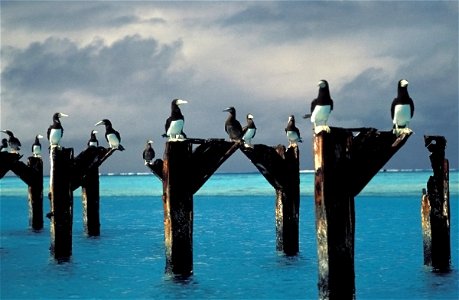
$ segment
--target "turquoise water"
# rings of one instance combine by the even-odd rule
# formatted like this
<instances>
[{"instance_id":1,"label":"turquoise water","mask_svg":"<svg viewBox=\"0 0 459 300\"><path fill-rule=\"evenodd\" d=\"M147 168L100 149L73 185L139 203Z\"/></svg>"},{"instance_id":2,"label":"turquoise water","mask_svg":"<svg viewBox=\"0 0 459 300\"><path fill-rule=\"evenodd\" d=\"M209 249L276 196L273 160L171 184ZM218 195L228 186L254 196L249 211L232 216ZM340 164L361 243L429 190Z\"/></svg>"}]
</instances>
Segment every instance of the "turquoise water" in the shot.
<instances>
[{"instance_id":1,"label":"turquoise water","mask_svg":"<svg viewBox=\"0 0 459 300\"><path fill-rule=\"evenodd\" d=\"M80 190L74 192L73 254L70 263L58 264L51 258L49 250L50 241L49 221L45 218L45 229L37 234L28 229L27 187L16 177L6 177L0 180L1 250L1 299L21 298L26 299L93 299L97 298L172 299L180 298L191 299L213 298L218 299L284 299L317 299L317 261L313 196L313 174L301 173L300 237L300 254L294 257L287 257L275 252L274 190L259 173L247 174L214 174L194 197L194 275L187 281L176 281L164 275L165 263L163 233L162 185L154 175L132 176L101 176L101 237L87 238L83 232ZM420 221L420 205L421 193L431 172L387 172L378 174L356 199L356 232L355 253L356 299L456 299L459 293L458 228L459 172L450 173L451 210L452 272L445 274L437 274L424 267ZM49 211L49 202L46 197L49 179L45 178L45 191L44 212Z\"/></svg>"}]
</instances>

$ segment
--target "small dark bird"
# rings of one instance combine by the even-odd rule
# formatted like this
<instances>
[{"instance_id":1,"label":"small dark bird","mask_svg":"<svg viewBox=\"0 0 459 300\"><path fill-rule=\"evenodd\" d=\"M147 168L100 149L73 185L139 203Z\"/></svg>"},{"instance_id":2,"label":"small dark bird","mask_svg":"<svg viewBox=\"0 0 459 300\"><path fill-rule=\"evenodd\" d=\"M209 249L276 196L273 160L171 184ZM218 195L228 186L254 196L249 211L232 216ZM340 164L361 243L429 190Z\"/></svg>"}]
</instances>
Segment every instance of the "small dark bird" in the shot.
<instances>
[{"instance_id":1,"label":"small dark bird","mask_svg":"<svg viewBox=\"0 0 459 300\"><path fill-rule=\"evenodd\" d=\"M105 135L106 140L109 144L109 148L116 149L122 151L126 149L120 144L121 140L121 138L119 132L114 129L110 120L106 119L104 119L95 124L95 126L104 125L106 130Z\"/></svg>"},{"instance_id":2,"label":"small dark bird","mask_svg":"<svg viewBox=\"0 0 459 300\"><path fill-rule=\"evenodd\" d=\"M242 130L242 139L244 142L245 147L252 147L251 140L255 137L257 129L253 120L253 115L249 113L246 117L247 123L247 124Z\"/></svg>"},{"instance_id":3,"label":"small dark bird","mask_svg":"<svg viewBox=\"0 0 459 300\"><path fill-rule=\"evenodd\" d=\"M179 107L180 105L188 103L188 101L180 99L174 99L171 103L171 115L167 119L165 125L165 131L166 133L161 136L168 137L169 141L174 141L186 139L186 135L183 131L184 125L184 117Z\"/></svg>"},{"instance_id":4,"label":"small dark bird","mask_svg":"<svg viewBox=\"0 0 459 300\"><path fill-rule=\"evenodd\" d=\"M43 138L43 136L39 134L37 134L35 138L35 140L32 146L32 153L33 157L41 157L41 145L39 139Z\"/></svg>"},{"instance_id":5,"label":"small dark bird","mask_svg":"<svg viewBox=\"0 0 459 300\"><path fill-rule=\"evenodd\" d=\"M240 123L236 118L236 111L234 107L230 107L222 111L227 112L229 112L229 116L225 122L225 130L229 136L230 140L233 141L240 141L243 135L242 132L242 127Z\"/></svg>"},{"instance_id":6,"label":"small dark bird","mask_svg":"<svg viewBox=\"0 0 459 300\"><path fill-rule=\"evenodd\" d=\"M152 164L155 156L155 152L153 148L152 147L153 142L154 141L151 140L147 141L145 148L143 152L143 158L145 162L145 165Z\"/></svg>"},{"instance_id":7,"label":"small dark bird","mask_svg":"<svg viewBox=\"0 0 459 300\"><path fill-rule=\"evenodd\" d=\"M47 137L49 141L50 145L50 147L59 147L59 143L63 135L64 130L61 124L60 119L62 117L68 117L68 115L63 113L57 113L53 114L53 124L49 126L47 133Z\"/></svg>"},{"instance_id":8,"label":"small dark bird","mask_svg":"<svg viewBox=\"0 0 459 300\"><path fill-rule=\"evenodd\" d=\"M0 152L8 152L8 143L6 138L3 138L1 144L0 148Z\"/></svg>"},{"instance_id":9,"label":"small dark bird","mask_svg":"<svg viewBox=\"0 0 459 300\"><path fill-rule=\"evenodd\" d=\"M287 127L285 129L286 135L288 139L289 143L289 146L293 146L293 147L297 146L297 142L302 142L299 129L296 127L295 123L295 119L294 115L290 115L288 119Z\"/></svg>"},{"instance_id":10,"label":"small dark bird","mask_svg":"<svg viewBox=\"0 0 459 300\"><path fill-rule=\"evenodd\" d=\"M409 83L406 79L402 79L398 82L398 86L397 97L393 101L391 105L391 116L393 124L393 132L398 136L403 133L411 133L411 129L407 128L414 114L414 104L413 100L409 96L407 88Z\"/></svg>"},{"instance_id":11,"label":"small dark bird","mask_svg":"<svg viewBox=\"0 0 459 300\"><path fill-rule=\"evenodd\" d=\"M314 125L314 131L316 134L322 131L330 132L329 126L327 125L328 119L330 114L333 109L333 100L331 99L328 82L325 80L320 80L318 84L319 90L317 98L312 101L311 106L311 114L305 115L304 118L311 118L311 121Z\"/></svg>"},{"instance_id":12,"label":"small dark bird","mask_svg":"<svg viewBox=\"0 0 459 300\"><path fill-rule=\"evenodd\" d=\"M95 134L99 132L95 130L92 130L90 135L90 139L88 140L87 145L89 147L98 147L99 145L99 143L97 139Z\"/></svg>"},{"instance_id":13,"label":"small dark bird","mask_svg":"<svg viewBox=\"0 0 459 300\"><path fill-rule=\"evenodd\" d=\"M13 132L9 130L1 130L9 136L8 140L8 144L11 153L19 153L19 152L21 145L21 144L18 138L14 136Z\"/></svg>"}]
</instances>

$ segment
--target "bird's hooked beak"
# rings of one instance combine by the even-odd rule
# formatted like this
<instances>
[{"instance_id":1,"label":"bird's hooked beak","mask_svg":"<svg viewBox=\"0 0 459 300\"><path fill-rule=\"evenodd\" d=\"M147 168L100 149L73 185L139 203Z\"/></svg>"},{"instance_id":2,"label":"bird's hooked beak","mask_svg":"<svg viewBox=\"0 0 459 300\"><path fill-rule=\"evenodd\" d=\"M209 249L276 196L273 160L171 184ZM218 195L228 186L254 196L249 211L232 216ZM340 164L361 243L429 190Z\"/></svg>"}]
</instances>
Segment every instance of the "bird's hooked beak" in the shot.
<instances>
[{"instance_id":1,"label":"bird's hooked beak","mask_svg":"<svg viewBox=\"0 0 459 300\"><path fill-rule=\"evenodd\" d=\"M229 107L225 109L224 108L223 112L229 112L234 108L231 107Z\"/></svg>"},{"instance_id":2,"label":"bird's hooked beak","mask_svg":"<svg viewBox=\"0 0 459 300\"><path fill-rule=\"evenodd\" d=\"M326 85L325 81L321 80L320 80L317 85L321 88L325 88L326 86Z\"/></svg>"},{"instance_id":3,"label":"bird's hooked beak","mask_svg":"<svg viewBox=\"0 0 459 300\"><path fill-rule=\"evenodd\" d=\"M148 140L147 143L147 144L151 144L152 146L153 142L152 140Z\"/></svg>"},{"instance_id":4,"label":"bird's hooked beak","mask_svg":"<svg viewBox=\"0 0 459 300\"><path fill-rule=\"evenodd\" d=\"M176 105L181 106L179 105L186 104L188 103L188 101L182 99L178 99L176 102Z\"/></svg>"},{"instance_id":5,"label":"bird's hooked beak","mask_svg":"<svg viewBox=\"0 0 459 300\"><path fill-rule=\"evenodd\" d=\"M94 130L92 130L93 135L94 134L98 133L98 131Z\"/></svg>"},{"instance_id":6,"label":"bird's hooked beak","mask_svg":"<svg viewBox=\"0 0 459 300\"><path fill-rule=\"evenodd\" d=\"M408 86L409 82L407 80L403 79L400 81L400 86L403 87L404 87Z\"/></svg>"},{"instance_id":7,"label":"bird's hooked beak","mask_svg":"<svg viewBox=\"0 0 459 300\"><path fill-rule=\"evenodd\" d=\"M37 137L39 139L43 138L43 136L39 134L35 137Z\"/></svg>"},{"instance_id":8,"label":"bird's hooked beak","mask_svg":"<svg viewBox=\"0 0 459 300\"><path fill-rule=\"evenodd\" d=\"M59 113L58 116L59 118L64 117L68 117L68 115L64 113Z\"/></svg>"},{"instance_id":9,"label":"bird's hooked beak","mask_svg":"<svg viewBox=\"0 0 459 300\"><path fill-rule=\"evenodd\" d=\"M249 113L247 116L247 119L253 119L254 118L252 114Z\"/></svg>"},{"instance_id":10,"label":"bird's hooked beak","mask_svg":"<svg viewBox=\"0 0 459 300\"><path fill-rule=\"evenodd\" d=\"M101 121L97 122L94 126L105 125L105 123L102 119Z\"/></svg>"}]
</instances>

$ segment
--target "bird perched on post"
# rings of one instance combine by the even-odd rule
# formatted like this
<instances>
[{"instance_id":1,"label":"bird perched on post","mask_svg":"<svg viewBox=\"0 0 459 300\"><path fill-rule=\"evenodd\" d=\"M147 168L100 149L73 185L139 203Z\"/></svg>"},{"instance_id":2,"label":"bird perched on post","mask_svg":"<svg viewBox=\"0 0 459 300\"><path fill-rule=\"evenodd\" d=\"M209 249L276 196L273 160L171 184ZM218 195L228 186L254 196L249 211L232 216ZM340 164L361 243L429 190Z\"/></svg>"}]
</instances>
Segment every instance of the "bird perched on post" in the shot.
<instances>
[{"instance_id":1,"label":"bird perched on post","mask_svg":"<svg viewBox=\"0 0 459 300\"><path fill-rule=\"evenodd\" d=\"M296 147L298 142L302 142L299 129L296 127L295 123L295 119L294 115L290 115L288 119L287 127L285 129L286 135L288 139L289 143L289 147L291 146Z\"/></svg>"},{"instance_id":2,"label":"bird perched on post","mask_svg":"<svg viewBox=\"0 0 459 300\"><path fill-rule=\"evenodd\" d=\"M325 80L320 80L318 84L319 90L317 98L312 101L311 106L310 114L305 115L304 118L310 118L314 126L314 132L317 134L322 131L330 132L330 128L327 124L328 120L330 114L333 109L333 100L331 99L328 82Z\"/></svg>"},{"instance_id":3,"label":"bird perched on post","mask_svg":"<svg viewBox=\"0 0 459 300\"><path fill-rule=\"evenodd\" d=\"M126 149L120 144L121 140L121 138L119 132L114 129L110 120L106 119L103 119L95 124L95 126L104 125L106 130L105 135L106 140L109 144L110 148L122 151Z\"/></svg>"},{"instance_id":4,"label":"bird perched on post","mask_svg":"<svg viewBox=\"0 0 459 300\"><path fill-rule=\"evenodd\" d=\"M144 158L145 165L152 164L155 156L155 152L153 148L152 147L153 142L152 140L148 140L146 144L145 148L143 152L143 160Z\"/></svg>"},{"instance_id":5,"label":"bird perched on post","mask_svg":"<svg viewBox=\"0 0 459 300\"><path fill-rule=\"evenodd\" d=\"M60 147L59 143L63 135L64 130L60 121L61 116L62 117L68 117L68 115L67 114L56 112L53 116L53 124L49 126L47 133L47 137L49 141L50 145L50 148L55 147Z\"/></svg>"},{"instance_id":6,"label":"bird perched on post","mask_svg":"<svg viewBox=\"0 0 459 300\"><path fill-rule=\"evenodd\" d=\"M90 139L88 140L87 145L89 147L98 147L99 145L99 143L97 139L95 134L99 132L95 130L92 130L90 135Z\"/></svg>"},{"instance_id":7,"label":"bird perched on post","mask_svg":"<svg viewBox=\"0 0 459 300\"><path fill-rule=\"evenodd\" d=\"M411 133L412 131L408 127L409 123L414 115L414 104L413 100L409 96L407 88L409 83L406 79L402 79L398 81L398 86L397 97L393 101L391 105L391 116L393 124L393 133L398 136L403 133Z\"/></svg>"},{"instance_id":8,"label":"bird perched on post","mask_svg":"<svg viewBox=\"0 0 459 300\"><path fill-rule=\"evenodd\" d=\"M242 127L240 123L236 118L236 111L234 107L229 107L222 111L227 112L229 112L229 116L225 122L225 130L229 136L230 140L233 141L240 141L242 137Z\"/></svg>"},{"instance_id":9,"label":"bird perched on post","mask_svg":"<svg viewBox=\"0 0 459 300\"><path fill-rule=\"evenodd\" d=\"M180 105L188 103L188 101L180 99L174 99L171 103L171 115L167 119L165 125L165 129L166 133L161 136L168 137L168 141L182 141L186 139L186 135L183 131L184 125L184 117L179 107Z\"/></svg>"},{"instance_id":10,"label":"bird perched on post","mask_svg":"<svg viewBox=\"0 0 459 300\"><path fill-rule=\"evenodd\" d=\"M8 152L8 143L6 138L3 138L0 146L0 152Z\"/></svg>"},{"instance_id":11,"label":"bird perched on post","mask_svg":"<svg viewBox=\"0 0 459 300\"><path fill-rule=\"evenodd\" d=\"M9 137L7 142L10 149L10 152L18 154L21 146L21 144L18 138L14 136L13 132L9 130L2 130L2 132L6 133Z\"/></svg>"},{"instance_id":12,"label":"bird perched on post","mask_svg":"<svg viewBox=\"0 0 459 300\"><path fill-rule=\"evenodd\" d=\"M253 147L251 143L251 140L255 137L256 131L257 129L253 120L253 115L249 113L246 117L247 123L247 125L243 127L242 132L242 139L244 142L245 147Z\"/></svg>"},{"instance_id":13,"label":"bird perched on post","mask_svg":"<svg viewBox=\"0 0 459 300\"><path fill-rule=\"evenodd\" d=\"M41 157L41 145L39 139L43 138L43 136L39 134L37 134L35 138L35 140L32 146L32 153L33 157Z\"/></svg>"}]
</instances>

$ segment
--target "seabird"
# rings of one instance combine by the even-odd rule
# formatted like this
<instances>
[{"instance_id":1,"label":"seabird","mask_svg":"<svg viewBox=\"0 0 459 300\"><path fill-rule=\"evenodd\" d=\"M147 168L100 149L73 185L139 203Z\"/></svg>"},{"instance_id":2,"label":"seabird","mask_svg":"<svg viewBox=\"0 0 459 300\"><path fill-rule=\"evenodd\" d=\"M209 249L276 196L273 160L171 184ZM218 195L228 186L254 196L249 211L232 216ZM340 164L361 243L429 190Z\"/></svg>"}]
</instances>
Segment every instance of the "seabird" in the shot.
<instances>
[{"instance_id":1,"label":"seabird","mask_svg":"<svg viewBox=\"0 0 459 300\"><path fill-rule=\"evenodd\" d=\"M311 114L305 115L304 118L311 118L311 121L314 125L314 131L316 134L322 131L330 132L330 128L327 124L328 118L330 114L333 109L333 101L330 96L328 81L324 80L320 80L318 84L319 90L317 98L312 101L311 106Z\"/></svg>"},{"instance_id":2,"label":"seabird","mask_svg":"<svg viewBox=\"0 0 459 300\"><path fill-rule=\"evenodd\" d=\"M64 130L61 124L60 119L62 117L68 117L68 115L63 113L57 113L53 114L53 124L49 126L47 133L47 137L49 141L50 145L50 147L59 147L59 143L63 135Z\"/></svg>"},{"instance_id":3,"label":"seabird","mask_svg":"<svg viewBox=\"0 0 459 300\"><path fill-rule=\"evenodd\" d=\"M296 127L295 123L295 119L294 115L290 115L288 119L287 127L285 129L286 135L288 139L289 143L289 147L291 146L296 147L298 142L302 142L299 129Z\"/></svg>"},{"instance_id":4,"label":"seabird","mask_svg":"<svg viewBox=\"0 0 459 300\"><path fill-rule=\"evenodd\" d=\"M413 101L409 96L407 88L409 83L406 79L402 79L398 82L398 86L397 97L393 101L391 107L391 116L393 124L393 133L398 136L403 133L411 133L411 129L408 128L409 123L414 114L414 105Z\"/></svg>"},{"instance_id":5,"label":"seabird","mask_svg":"<svg viewBox=\"0 0 459 300\"><path fill-rule=\"evenodd\" d=\"M252 138L254 138L256 133L256 131L257 129L253 120L253 115L249 113L246 117L247 123L247 124L242 130L242 139L244 142L245 147L252 147L251 142Z\"/></svg>"},{"instance_id":6,"label":"seabird","mask_svg":"<svg viewBox=\"0 0 459 300\"><path fill-rule=\"evenodd\" d=\"M188 101L180 99L174 99L171 103L171 114L169 118L167 118L165 125L165 129L166 133L161 136L165 137L169 137L169 141L175 141L182 140L186 139L186 135L183 131L184 123L184 117L179 107L180 105L188 103Z\"/></svg>"},{"instance_id":7,"label":"seabird","mask_svg":"<svg viewBox=\"0 0 459 300\"><path fill-rule=\"evenodd\" d=\"M229 116L225 122L225 130L229 136L230 140L233 141L240 141L242 137L242 127L240 123L236 118L236 111L234 107L230 107L222 111L227 112L229 112Z\"/></svg>"},{"instance_id":8,"label":"seabird","mask_svg":"<svg viewBox=\"0 0 459 300\"><path fill-rule=\"evenodd\" d=\"M21 145L21 144L18 138L14 136L13 132L9 130L1 130L9 136L8 140L8 144L11 153L19 153L19 152Z\"/></svg>"},{"instance_id":9,"label":"seabird","mask_svg":"<svg viewBox=\"0 0 459 300\"><path fill-rule=\"evenodd\" d=\"M33 157L41 157L41 145L39 139L43 138L43 136L39 134L37 134L35 138L35 140L32 146L32 153Z\"/></svg>"},{"instance_id":10,"label":"seabird","mask_svg":"<svg viewBox=\"0 0 459 300\"><path fill-rule=\"evenodd\" d=\"M98 147L99 145L99 143L97 139L95 134L99 132L95 130L92 130L90 135L90 139L88 140L87 145L89 147Z\"/></svg>"},{"instance_id":11,"label":"seabird","mask_svg":"<svg viewBox=\"0 0 459 300\"><path fill-rule=\"evenodd\" d=\"M148 140L146 144L145 148L143 152L143 158L145 162L145 165L152 164L155 156L155 152L153 148L152 147L153 142L152 140Z\"/></svg>"},{"instance_id":12,"label":"seabird","mask_svg":"<svg viewBox=\"0 0 459 300\"><path fill-rule=\"evenodd\" d=\"M8 152L8 143L6 138L3 138L2 141L0 148L0 152Z\"/></svg>"},{"instance_id":13,"label":"seabird","mask_svg":"<svg viewBox=\"0 0 459 300\"><path fill-rule=\"evenodd\" d=\"M110 120L106 119L104 119L95 124L95 126L104 125L105 125L106 132L105 133L105 137L107 141L109 144L110 148L115 149L122 151L126 149L120 144L121 140L121 138L119 132L114 129Z\"/></svg>"}]
</instances>

